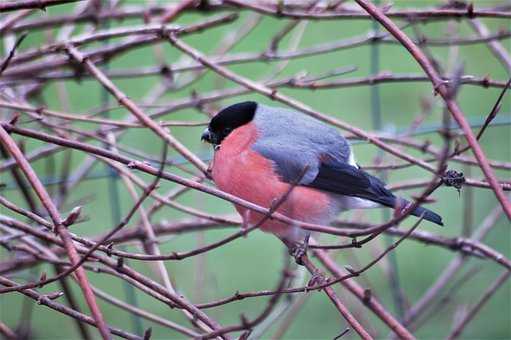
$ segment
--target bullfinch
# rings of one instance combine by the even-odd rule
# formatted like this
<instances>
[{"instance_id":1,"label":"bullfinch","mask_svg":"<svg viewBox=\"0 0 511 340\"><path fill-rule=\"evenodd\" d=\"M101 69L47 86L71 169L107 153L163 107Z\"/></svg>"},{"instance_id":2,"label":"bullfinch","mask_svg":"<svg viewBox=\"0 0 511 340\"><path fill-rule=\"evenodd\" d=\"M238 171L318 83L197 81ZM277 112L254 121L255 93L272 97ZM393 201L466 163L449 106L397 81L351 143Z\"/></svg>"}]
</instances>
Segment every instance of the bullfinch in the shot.
<instances>
[{"instance_id":1,"label":"bullfinch","mask_svg":"<svg viewBox=\"0 0 511 340\"><path fill-rule=\"evenodd\" d=\"M211 171L212 178L218 188L222 190L263 207L270 208L275 201L287 194L287 198L279 205L277 211L290 218L305 222L327 225L341 212L349 209L406 206L407 201L396 197L392 192L387 189L382 181L359 168L348 141L334 128L301 113L287 109L267 106L250 101L229 105L212 118L201 139L212 144L215 150ZM264 231L274 233L287 244L300 244L304 239L308 239L308 234L302 229L274 219L268 219L259 227ZM265 216L236 204L236 208L242 217L246 225L255 225ZM423 207L417 207L412 213L439 225L443 225L439 215Z\"/></svg>"}]
</instances>

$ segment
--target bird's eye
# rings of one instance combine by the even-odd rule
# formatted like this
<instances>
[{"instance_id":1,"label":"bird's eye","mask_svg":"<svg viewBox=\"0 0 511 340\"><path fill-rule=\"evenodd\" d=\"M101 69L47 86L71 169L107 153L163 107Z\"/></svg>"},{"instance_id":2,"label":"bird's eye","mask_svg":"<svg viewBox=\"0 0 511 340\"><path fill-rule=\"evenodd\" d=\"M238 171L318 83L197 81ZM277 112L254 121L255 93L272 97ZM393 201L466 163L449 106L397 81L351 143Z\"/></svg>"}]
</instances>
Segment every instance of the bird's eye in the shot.
<instances>
[{"instance_id":1,"label":"bird's eye","mask_svg":"<svg viewBox=\"0 0 511 340\"><path fill-rule=\"evenodd\" d=\"M223 131L223 133L226 137L232 130L232 129L227 127L228 128L224 128Z\"/></svg>"}]
</instances>

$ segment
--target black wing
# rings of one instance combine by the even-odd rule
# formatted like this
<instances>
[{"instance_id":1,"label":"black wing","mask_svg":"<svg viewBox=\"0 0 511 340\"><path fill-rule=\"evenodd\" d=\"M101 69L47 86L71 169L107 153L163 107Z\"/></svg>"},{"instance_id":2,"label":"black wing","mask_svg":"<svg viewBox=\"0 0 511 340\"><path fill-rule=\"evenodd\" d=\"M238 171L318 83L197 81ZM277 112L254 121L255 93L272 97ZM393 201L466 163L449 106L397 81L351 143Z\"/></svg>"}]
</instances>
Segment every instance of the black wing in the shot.
<instances>
[{"instance_id":1,"label":"black wing","mask_svg":"<svg viewBox=\"0 0 511 340\"><path fill-rule=\"evenodd\" d=\"M391 192L385 188L385 184L377 178L356 167L348 164L337 163L335 164L321 164L316 178L306 186L337 194L362 198L375 202L387 207L394 208L398 199L403 203L409 203L405 200L397 197ZM439 225L443 225L441 216L425 208L419 207L412 212L413 215L421 217L424 213L424 219L428 220Z\"/></svg>"}]
</instances>

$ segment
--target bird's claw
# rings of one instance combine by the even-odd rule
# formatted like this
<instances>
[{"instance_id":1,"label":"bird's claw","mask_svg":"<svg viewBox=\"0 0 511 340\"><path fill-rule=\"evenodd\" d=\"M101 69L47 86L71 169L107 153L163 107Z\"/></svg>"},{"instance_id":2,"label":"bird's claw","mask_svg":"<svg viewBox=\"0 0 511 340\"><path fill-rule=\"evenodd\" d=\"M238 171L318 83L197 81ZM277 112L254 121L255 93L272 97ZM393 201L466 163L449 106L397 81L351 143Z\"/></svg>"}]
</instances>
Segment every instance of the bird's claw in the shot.
<instances>
[{"instance_id":1,"label":"bird's claw","mask_svg":"<svg viewBox=\"0 0 511 340\"><path fill-rule=\"evenodd\" d=\"M303 261L303 257L307 255L307 252L309 244L309 236L311 235L307 235L305 238L303 243L298 243L292 244L294 245L289 248L289 253L295 260L298 265L304 265Z\"/></svg>"},{"instance_id":2,"label":"bird's claw","mask_svg":"<svg viewBox=\"0 0 511 340\"><path fill-rule=\"evenodd\" d=\"M308 287L313 287L317 285L322 285L326 280L322 273L318 271L318 272L313 273L311 279L308 281L307 286Z\"/></svg>"},{"instance_id":3,"label":"bird's claw","mask_svg":"<svg viewBox=\"0 0 511 340\"><path fill-rule=\"evenodd\" d=\"M304 264L302 259L307 253L307 249L303 243L297 243L292 247L290 248L289 253L295 260L298 265L302 265Z\"/></svg>"}]
</instances>

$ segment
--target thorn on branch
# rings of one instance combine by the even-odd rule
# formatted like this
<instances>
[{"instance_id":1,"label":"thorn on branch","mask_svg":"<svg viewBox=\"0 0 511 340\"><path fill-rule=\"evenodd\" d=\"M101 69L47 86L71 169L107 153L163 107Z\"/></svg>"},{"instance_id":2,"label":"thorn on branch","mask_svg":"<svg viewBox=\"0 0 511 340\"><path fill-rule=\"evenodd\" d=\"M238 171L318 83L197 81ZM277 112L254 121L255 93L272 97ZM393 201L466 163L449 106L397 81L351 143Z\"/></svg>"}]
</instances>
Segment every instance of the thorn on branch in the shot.
<instances>
[{"instance_id":1,"label":"thorn on branch","mask_svg":"<svg viewBox=\"0 0 511 340\"><path fill-rule=\"evenodd\" d=\"M276 5L276 13L275 13L277 17L282 17L283 15L284 5L284 1L282 0L278 0L277 4Z\"/></svg>"},{"instance_id":2,"label":"thorn on branch","mask_svg":"<svg viewBox=\"0 0 511 340\"><path fill-rule=\"evenodd\" d=\"M271 91L270 98L271 100L275 100L276 98L277 93L277 89L272 89Z\"/></svg>"},{"instance_id":3,"label":"thorn on branch","mask_svg":"<svg viewBox=\"0 0 511 340\"><path fill-rule=\"evenodd\" d=\"M321 285L327 282L325 278L321 272L317 271L316 271L312 276L305 287L305 292L308 292L308 289L312 287L314 287L318 285Z\"/></svg>"},{"instance_id":4,"label":"thorn on branch","mask_svg":"<svg viewBox=\"0 0 511 340\"><path fill-rule=\"evenodd\" d=\"M356 248L361 248L362 246L362 244L358 242L356 237L354 237L351 242L352 246Z\"/></svg>"},{"instance_id":5,"label":"thorn on branch","mask_svg":"<svg viewBox=\"0 0 511 340\"><path fill-rule=\"evenodd\" d=\"M241 334L241 337L240 335L239 340L247 340L252 332L252 329L250 329Z\"/></svg>"},{"instance_id":6,"label":"thorn on branch","mask_svg":"<svg viewBox=\"0 0 511 340\"><path fill-rule=\"evenodd\" d=\"M14 45L7 56L0 65L0 75L5 71L14 55L16 50L29 33L25 32L20 35L20 36L16 41Z\"/></svg>"},{"instance_id":7,"label":"thorn on branch","mask_svg":"<svg viewBox=\"0 0 511 340\"><path fill-rule=\"evenodd\" d=\"M45 112L45 107L41 106L40 106L35 109L35 113L38 115L38 119L42 120L43 118L44 110Z\"/></svg>"},{"instance_id":8,"label":"thorn on branch","mask_svg":"<svg viewBox=\"0 0 511 340\"><path fill-rule=\"evenodd\" d=\"M55 300L59 298L65 294L61 291L57 291L57 292L50 293L46 295L47 298L51 300Z\"/></svg>"},{"instance_id":9,"label":"thorn on branch","mask_svg":"<svg viewBox=\"0 0 511 340\"><path fill-rule=\"evenodd\" d=\"M487 75L482 79L482 86L485 88L489 88L490 84L490 77L491 76Z\"/></svg>"},{"instance_id":10,"label":"thorn on branch","mask_svg":"<svg viewBox=\"0 0 511 340\"><path fill-rule=\"evenodd\" d=\"M389 11L393 8L393 4L391 3L386 3L388 4L384 4L381 8L381 9L383 13L387 13Z\"/></svg>"},{"instance_id":11,"label":"thorn on branch","mask_svg":"<svg viewBox=\"0 0 511 340\"><path fill-rule=\"evenodd\" d=\"M177 260L181 260L182 258L182 256L178 253L174 251L171 254L173 258L175 258Z\"/></svg>"},{"instance_id":12,"label":"thorn on branch","mask_svg":"<svg viewBox=\"0 0 511 340\"><path fill-rule=\"evenodd\" d=\"M451 130L452 129L446 128L440 128L438 131L439 134L445 139L451 140L452 139L456 137L456 132Z\"/></svg>"},{"instance_id":13,"label":"thorn on branch","mask_svg":"<svg viewBox=\"0 0 511 340\"><path fill-rule=\"evenodd\" d=\"M345 265L344 267L349 273L354 275L358 275L356 270L350 265Z\"/></svg>"},{"instance_id":14,"label":"thorn on branch","mask_svg":"<svg viewBox=\"0 0 511 340\"><path fill-rule=\"evenodd\" d=\"M106 247L106 252L107 256L111 257L112 256L113 242L110 242Z\"/></svg>"},{"instance_id":15,"label":"thorn on branch","mask_svg":"<svg viewBox=\"0 0 511 340\"><path fill-rule=\"evenodd\" d=\"M122 257L118 257L120 258L117 258L116 268L118 269L122 269L124 264L124 258Z\"/></svg>"},{"instance_id":16,"label":"thorn on branch","mask_svg":"<svg viewBox=\"0 0 511 340\"><path fill-rule=\"evenodd\" d=\"M347 328L340 333L340 334L333 338L333 340L337 340L339 339L345 335L350 331L350 328Z\"/></svg>"},{"instance_id":17,"label":"thorn on branch","mask_svg":"<svg viewBox=\"0 0 511 340\"><path fill-rule=\"evenodd\" d=\"M166 64L162 65L161 66L160 71L161 75L168 79L172 80L173 76L173 72L170 66Z\"/></svg>"},{"instance_id":18,"label":"thorn on branch","mask_svg":"<svg viewBox=\"0 0 511 340\"><path fill-rule=\"evenodd\" d=\"M4 247L7 251L11 252L13 250L12 248L7 241L1 240L0 241L0 246ZM5 184L1 183L0 184L0 188L1 188L3 184L5 187Z\"/></svg>"},{"instance_id":19,"label":"thorn on branch","mask_svg":"<svg viewBox=\"0 0 511 340\"><path fill-rule=\"evenodd\" d=\"M82 78L82 75L85 74L85 70L84 65L88 58L88 57L76 53L77 51L74 46L70 44L67 44L61 48L60 48L67 56L69 60L69 65L73 68L75 78L79 83Z\"/></svg>"},{"instance_id":20,"label":"thorn on branch","mask_svg":"<svg viewBox=\"0 0 511 340\"><path fill-rule=\"evenodd\" d=\"M68 216L68 217L64 219L61 223L66 227L68 227L74 224L80 216L81 212L81 206L76 206L78 207L73 208L71 212Z\"/></svg>"},{"instance_id":21,"label":"thorn on branch","mask_svg":"<svg viewBox=\"0 0 511 340\"><path fill-rule=\"evenodd\" d=\"M10 119L8 124L14 126L18 122L20 115L20 113L19 112L15 112L12 118Z\"/></svg>"},{"instance_id":22,"label":"thorn on branch","mask_svg":"<svg viewBox=\"0 0 511 340\"><path fill-rule=\"evenodd\" d=\"M199 320L198 319L197 312L194 311L192 314L192 322L195 323Z\"/></svg>"},{"instance_id":23,"label":"thorn on branch","mask_svg":"<svg viewBox=\"0 0 511 340\"><path fill-rule=\"evenodd\" d=\"M421 151L424 153L428 151L429 147L431 146L431 142L430 140L426 140L422 145L421 147Z\"/></svg>"},{"instance_id":24,"label":"thorn on branch","mask_svg":"<svg viewBox=\"0 0 511 340\"><path fill-rule=\"evenodd\" d=\"M40 276L39 279L39 281L41 284L38 285L38 288L42 288L43 286L43 284L41 283L45 282L47 278L47 276L46 272L43 271Z\"/></svg>"},{"instance_id":25,"label":"thorn on branch","mask_svg":"<svg viewBox=\"0 0 511 340\"><path fill-rule=\"evenodd\" d=\"M467 5L467 16L471 19L473 19L475 17L474 12L474 4L472 2Z\"/></svg>"},{"instance_id":26,"label":"thorn on branch","mask_svg":"<svg viewBox=\"0 0 511 340\"><path fill-rule=\"evenodd\" d=\"M365 289L363 293L363 302L366 304L370 303L372 296L372 291L369 289Z\"/></svg>"},{"instance_id":27,"label":"thorn on branch","mask_svg":"<svg viewBox=\"0 0 511 340\"><path fill-rule=\"evenodd\" d=\"M197 10L202 11L206 11L204 12L211 10L211 6L209 2L209 0L200 0L196 7Z\"/></svg>"},{"instance_id":28,"label":"thorn on branch","mask_svg":"<svg viewBox=\"0 0 511 340\"><path fill-rule=\"evenodd\" d=\"M420 45L424 45L428 40L426 36L421 34L417 38L417 44Z\"/></svg>"},{"instance_id":29,"label":"thorn on branch","mask_svg":"<svg viewBox=\"0 0 511 340\"><path fill-rule=\"evenodd\" d=\"M245 317L244 313L241 313L240 316L241 324L244 329L249 329L250 327L250 323L246 316Z\"/></svg>"},{"instance_id":30,"label":"thorn on branch","mask_svg":"<svg viewBox=\"0 0 511 340\"><path fill-rule=\"evenodd\" d=\"M436 96L438 95L442 86L446 86L448 85L448 81L444 80L442 80L434 84L433 91L433 95Z\"/></svg>"},{"instance_id":31,"label":"thorn on branch","mask_svg":"<svg viewBox=\"0 0 511 340\"><path fill-rule=\"evenodd\" d=\"M457 237L450 243L449 248L450 249L455 251L461 249L463 245L462 239L459 237Z\"/></svg>"},{"instance_id":32,"label":"thorn on branch","mask_svg":"<svg viewBox=\"0 0 511 340\"><path fill-rule=\"evenodd\" d=\"M149 340L151 338L152 332L152 328L150 327L146 329L144 333L143 339L145 340Z\"/></svg>"},{"instance_id":33,"label":"thorn on branch","mask_svg":"<svg viewBox=\"0 0 511 340\"><path fill-rule=\"evenodd\" d=\"M46 295L40 295L37 299L36 303L39 305L45 304L44 303L46 299L47 300L48 299Z\"/></svg>"},{"instance_id":34,"label":"thorn on branch","mask_svg":"<svg viewBox=\"0 0 511 340\"><path fill-rule=\"evenodd\" d=\"M212 164L211 162L206 170L205 174L206 178L212 180L213 176L212 178Z\"/></svg>"}]
</instances>

